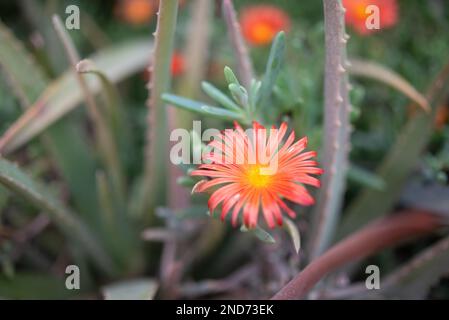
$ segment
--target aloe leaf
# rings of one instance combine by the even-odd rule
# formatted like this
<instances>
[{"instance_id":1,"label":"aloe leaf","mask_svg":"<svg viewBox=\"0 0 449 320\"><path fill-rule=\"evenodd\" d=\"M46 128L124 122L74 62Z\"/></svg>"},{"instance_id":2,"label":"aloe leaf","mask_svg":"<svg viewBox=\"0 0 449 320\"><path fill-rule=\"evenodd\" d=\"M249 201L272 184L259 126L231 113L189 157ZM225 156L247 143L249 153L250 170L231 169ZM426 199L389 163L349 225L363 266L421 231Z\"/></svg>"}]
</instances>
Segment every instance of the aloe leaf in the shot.
<instances>
[{"instance_id":1,"label":"aloe leaf","mask_svg":"<svg viewBox=\"0 0 449 320\"><path fill-rule=\"evenodd\" d=\"M204 115L224 120L242 120L243 118L242 114L234 112L221 108L212 106L189 99L170 94L163 94L162 98L165 102L186 110Z\"/></svg>"},{"instance_id":2,"label":"aloe leaf","mask_svg":"<svg viewBox=\"0 0 449 320\"><path fill-rule=\"evenodd\" d=\"M95 237L91 233L85 224L50 192L44 186L39 183L34 181L24 172L15 165L4 159L0 159L0 183L8 189L24 198L48 214L54 223L59 226L66 235L78 242L103 271L110 273L114 271L114 266Z\"/></svg>"},{"instance_id":3,"label":"aloe leaf","mask_svg":"<svg viewBox=\"0 0 449 320\"><path fill-rule=\"evenodd\" d=\"M348 180L358 184L358 185L381 191L385 188L385 182L382 178L375 174L367 170L352 164L351 164L348 170L347 176Z\"/></svg>"},{"instance_id":4,"label":"aloe leaf","mask_svg":"<svg viewBox=\"0 0 449 320\"><path fill-rule=\"evenodd\" d=\"M0 151L4 154L9 153L22 146L67 114L82 102L83 96L81 91L72 72L68 71L64 75L53 81L34 104L30 106L25 114L16 121L12 126L0 139ZM148 63L148 56L153 45L146 39L122 43L113 47L101 51L90 58L100 70L104 70L105 75L112 83L116 83L144 68ZM94 77L86 79L89 89L92 94L96 94L100 92L102 87L101 82L98 78ZM26 92L35 90L34 83L26 83L23 92ZM29 70L24 65L23 70L24 74L29 74ZM5 43L0 40L0 44ZM35 94L40 94L40 91Z\"/></svg>"},{"instance_id":5,"label":"aloe leaf","mask_svg":"<svg viewBox=\"0 0 449 320\"><path fill-rule=\"evenodd\" d=\"M364 189L361 193L349 206L339 229L337 237L341 238L357 229L381 215L388 213L400 195L404 184L408 176L416 164L417 160L430 139L433 128L433 121L435 113L441 99L444 98L448 89L449 75L449 64L447 64L433 82L428 91L427 95L427 99L432 107L432 113L420 113L416 114L407 121L389 152L380 165L377 171L377 175L385 181L385 188L382 190Z\"/></svg>"},{"instance_id":6,"label":"aloe leaf","mask_svg":"<svg viewBox=\"0 0 449 320\"><path fill-rule=\"evenodd\" d=\"M175 30L177 22L178 6L178 0L167 0L163 1L159 1L159 7L156 31L154 34L155 40L155 48L151 55L153 60L152 67L152 76L148 85L149 93L149 97L147 105L148 111L143 180L143 193L145 196L142 203L138 205L140 216L146 215L148 219L152 219L156 207L166 202L168 187L167 176L168 172L167 161L168 140L160 137L168 136L168 122L167 109L162 98L163 93L169 91L171 83L171 58L173 53Z\"/></svg>"},{"instance_id":7,"label":"aloe leaf","mask_svg":"<svg viewBox=\"0 0 449 320\"><path fill-rule=\"evenodd\" d=\"M118 89L114 84L107 76L105 72L97 67L94 62L88 59L86 59L79 62L76 67L79 73L88 74L92 74L96 76L100 79L102 86L102 90L101 90L105 105L101 112L104 113L115 140L117 141L121 163L127 164L130 155L135 153L132 143L128 143L133 140L132 133L128 124L128 119L127 115L123 109L120 95Z\"/></svg>"},{"instance_id":8,"label":"aloe leaf","mask_svg":"<svg viewBox=\"0 0 449 320\"><path fill-rule=\"evenodd\" d=\"M424 111L430 111L430 108L427 99L405 79L393 71L382 65L373 62L355 59L351 59L347 70L353 75L369 78L382 82L394 88L408 97L419 105Z\"/></svg>"},{"instance_id":9,"label":"aloe leaf","mask_svg":"<svg viewBox=\"0 0 449 320\"><path fill-rule=\"evenodd\" d=\"M45 145L61 171L63 178L67 182L76 205L92 225L96 223L97 207L93 176L95 168L95 162L87 144L86 139L75 124L67 118L64 122L50 128L44 138ZM1 70L7 77L12 88L20 100L23 107L27 108L31 102L35 101L48 85L49 80L20 42L10 32L7 27L0 23L0 62ZM27 120L31 121L36 118L35 115ZM8 136L7 132L1 140L5 141L3 138ZM0 150L4 153L8 150Z\"/></svg>"}]
</instances>

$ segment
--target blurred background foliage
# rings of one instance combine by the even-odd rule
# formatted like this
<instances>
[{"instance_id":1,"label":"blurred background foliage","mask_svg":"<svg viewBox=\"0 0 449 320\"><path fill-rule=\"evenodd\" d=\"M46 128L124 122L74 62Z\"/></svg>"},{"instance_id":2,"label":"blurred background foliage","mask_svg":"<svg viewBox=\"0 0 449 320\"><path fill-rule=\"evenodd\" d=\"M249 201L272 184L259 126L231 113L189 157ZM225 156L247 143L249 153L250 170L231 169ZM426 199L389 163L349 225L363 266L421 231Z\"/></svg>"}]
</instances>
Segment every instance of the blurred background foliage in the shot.
<instances>
[{"instance_id":1,"label":"blurred background foliage","mask_svg":"<svg viewBox=\"0 0 449 320\"><path fill-rule=\"evenodd\" d=\"M276 244L262 243L213 219L203 219L206 212L204 197L196 195L188 209L159 208L151 222L139 215L134 207L139 200L139 185L143 168L148 92L146 85L151 75L145 68L150 59L151 34L156 28L156 8L151 9L146 16L126 17L123 7L127 1L89 1L22 0L0 2L0 135L4 134L30 105L36 105L45 89L55 107L66 110L53 121L42 114L38 115L43 130L34 129L28 122L21 140L12 141L10 150L1 154L10 161L0 163L2 175L19 177L18 181L55 198L58 203L49 207L38 199L25 199L17 196L10 190L22 190L19 185L9 190L0 185L0 298L101 298L105 290L122 298L121 286L136 297L155 295L155 287L160 286L157 297L202 297L265 298L274 293L304 266L307 260L302 250L297 256L284 232L273 231ZM351 102L352 144L345 207L349 211L360 195L371 190L382 193L387 185L394 188L398 195L388 204L378 207L389 212L395 208L418 208L448 214L449 134L449 107L447 95L438 101L435 120L430 121L430 140L423 141L424 153L410 151L406 146L397 166L410 166L405 185L378 173L378 167L393 148L400 148L397 138L412 118L422 111L402 93L383 83L360 77L351 77ZM264 1L285 10L293 24L287 34L284 65L273 93L272 103L276 120L288 120L299 136L308 135L312 150L320 149L322 139L324 44L322 1ZM443 0L403 1L399 2L399 17L395 27L362 37L349 27L348 56L375 62L395 71L423 94L449 58L449 5ZM109 75L119 98L119 128L115 133L126 182L125 192L120 196L111 186L111 180L93 138L93 128L75 81L68 79L58 98L47 92L50 83L63 83L61 76L69 67L64 50L52 26L51 16L57 12L64 22L66 6L76 4L81 9L81 29L69 31L81 58L112 49L112 55L94 60L99 69ZM204 79L226 92L223 66L235 66L232 49L221 13L221 1L209 0L213 3ZM185 55L186 48L196 35L189 28L193 11L193 0L186 0L180 5L175 37L175 52L180 56L173 74L172 92L203 101L210 101L203 92L185 90L186 69L191 58ZM386 250L367 261L381 266L382 274L390 272L442 236L438 234L397 248ZM271 46L248 46L257 78L263 75ZM429 280L423 298L449 298L449 287L442 271L441 278ZM65 266L76 263L81 269L81 290L68 291L64 288ZM328 280L329 286L338 286L339 279L363 280L364 268L357 264ZM190 114L188 119L203 119L203 127L229 128L230 123ZM306 238L310 220L307 210L299 208L298 228ZM234 2L238 14L246 7L262 3L255 0L243 0ZM90 244L82 241L93 241L104 257L103 261ZM420 136L420 127L410 131L410 140ZM99 94L98 102L104 109L108 100ZM86 75L90 85L95 86L95 75ZM121 282L109 291L107 284ZM376 211L377 206L372 206L361 210ZM392 297L405 297L399 290ZM96 83L96 94L104 89ZM88 232L90 240L83 235Z\"/></svg>"}]
</instances>

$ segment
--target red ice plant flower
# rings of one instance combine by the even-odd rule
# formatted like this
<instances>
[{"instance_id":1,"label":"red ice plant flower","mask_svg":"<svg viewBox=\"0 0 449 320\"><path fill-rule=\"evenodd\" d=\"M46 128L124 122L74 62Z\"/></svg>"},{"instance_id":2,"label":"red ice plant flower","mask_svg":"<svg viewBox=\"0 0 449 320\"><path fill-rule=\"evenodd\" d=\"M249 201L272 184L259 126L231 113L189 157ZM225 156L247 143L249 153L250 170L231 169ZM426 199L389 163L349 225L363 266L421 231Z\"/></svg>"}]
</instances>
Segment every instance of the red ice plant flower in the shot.
<instances>
[{"instance_id":1,"label":"red ice plant flower","mask_svg":"<svg viewBox=\"0 0 449 320\"><path fill-rule=\"evenodd\" d=\"M156 15L158 8L159 4L159 0L119 0L115 6L115 11L118 17L124 21L130 24L136 25L140 25L145 24L151 21ZM178 5L182 6L185 4L186 0L180 0Z\"/></svg>"},{"instance_id":2,"label":"red ice plant flower","mask_svg":"<svg viewBox=\"0 0 449 320\"><path fill-rule=\"evenodd\" d=\"M243 35L247 42L253 45L257 46L269 44L273 39L277 33L283 30L287 32L290 28L291 23L288 15L278 7L270 5L256 5L244 8L240 16L240 23Z\"/></svg>"},{"instance_id":3,"label":"red ice plant flower","mask_svg":"<svg viewBox=\"0 0 449 320\"><path fill-rule=\"evenodd\" d=\"M207 203L211 213L222 203L221 220L225 218L232 208L232 225L237 225L239 212L243 208L243 222L249 229L258 225L259 208L262 207L262 211L268 226L272 228L277 224L282 226L282 217L281 210L285 211L290 217L296 217L295 212L286 205L285 199L304 206L314 205L314 199L303 185L321 186L319 180L311 175L321 175L324 171L317 167L317 162L311 159L317 155L315 151L303 152L307 145L307 136L294 143L295 135L293 130L284 143L284 138L287 131L287 123L282 123L279 129L273 128L269 130L254 121L252 130L246 132L235 122L235 130L227 129L207 145L213 150L203 155L203 160L211 162L200 165L198 169L192 172L191 176L204 176L212 179L199 181L194 187L192 192L203 192L213 187L220 186L212 194Z\"/></svg>"},{"instance_id":4,"label":"red ice plant flower","mask_svg":"<svg viewBox=\"0 0 449 320\"><path fill-rule=\"evenodd\" d=\"M128 23L136 25L141 25L146 23L150 21L156 13L158 2L153 0L121 0L117 2L115 9L118 16L123 20Z\"/></svg>"},{"instance_id":5,"label":"red ice plant flower","mask_svg":"<svg viewBox=\"0 0 449 320\"><path fill-rule=\"evenodd\" d=\"M354 28L356 32L362 35L366 35L395 25L398 19L398 6L396 0L343 0L343 5L346 9L346 23ZM366 23L367 19L372 13L366 10L369 5L376 5L379 9L379 25L380 29L371 29L367 28Z\"/></svg>"}]
</instances>

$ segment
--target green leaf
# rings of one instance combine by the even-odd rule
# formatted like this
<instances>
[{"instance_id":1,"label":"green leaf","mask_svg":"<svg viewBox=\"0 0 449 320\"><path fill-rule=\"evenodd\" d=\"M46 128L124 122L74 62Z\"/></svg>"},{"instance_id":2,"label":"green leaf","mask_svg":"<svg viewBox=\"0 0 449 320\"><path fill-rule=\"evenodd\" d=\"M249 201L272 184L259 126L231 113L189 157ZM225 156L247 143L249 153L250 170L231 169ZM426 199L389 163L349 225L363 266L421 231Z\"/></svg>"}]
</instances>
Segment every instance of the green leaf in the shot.
<instances>
[{"instance_id":1,"label":"green leaf","mask_svg":"<svg viewBox=\"0 0 449 320\"><path fill-rule=\"evenodd\" d=\"M39 98L27 111L0 139L0 150L4 153L12 152L26 143L60 119L80 104L83 100L83 95L77 83L72 71L67 71L64 75L52 82ZM120 44L102 51L90 58L94 62L98 69L103 70L108 79L113 83L116 83L140 70L143 70L148 63L148 59L152 46L148 39L144 39ZM88 77L87 82L91 94L96 94L100 92L102 87L101 82L97 77ZM33 90L34 83L27 86ZM4 42L0 40L0 45ZM8 135L7 139L4 138Z\"/></svg>"},{"instance_id":2,"label":"green leaf","mask_svg":"<svg viewBox=\"0 0 449 320\"><path fill-rule=\"evenodd\" d=\"M262 83L261 81L258 81L254 79L252 79L251 84L249 95L249 103L253 111L255 109L257 104L258 98L260 94L260 90Z\"/></svg>"},{"instance_id":3,"label":"green leaf","mask_svg":"<svg viewBox=\"0 0 449 320\"><path fill-rule=\"evenodd\" d=\"M190 188L194 186L198 181L195 179L189 176L182 176L178 177L176 182L180 185L186 187Z\"/></svg>"},{"instance_id":4,"label":"green leaf","mask_svg":"<svg viewBox=\"0 0 449 320\"><path fill-rule=\"evenodd\" d=\"M273 42L267 64L260 91L261 93L258 100L257 106L262 108L262 110L266 112L265 108L269 105L269 101L275 84L283 64L285 48L285 33L281 30L276 36Z\"/></svg>"},{"instance_id":5,"label":"green leaf","mask_svg":"<svg viewBox=\"0 0 449 320\"><path fill-rule=\"evenodd\" d=\"M208 208L207 206L203 205L192 205L187 208L183 209L178 209L180 210L175 211L175 216L179 219L192 219L199 218L203 219L209 217Z\"/></svg>"},{"instance_id":6,"label":"green leaf","mask_svg":"<svg viewBox=\"0 0 449 320\"><path fill-rule=\"evenodd\" d=\"M0 274L0 299L67 299L76 294L76 290L68 290L65 286L65 280L51 275L32 272L34 273L20 273L15 275L12 279Z\"/></svg>"},{"instance_id":7,"label":"green leaf","mask_svg":"<svg viewBox=\"0 0 449 320\"><path fill-rule=\"evenodd\" d=\"M224 70L224 74L228 85L233 84L240 85L240 84L237 78L231 68L227 66L225 66Z\"/></svg>"},{"instance_id":8,"label":"green leaf","mask_svg":"<svg viewBox=\"0 0 449 320\"><path fill-rule=\"evenodd\" d=\"M394 88L408 97L419 105L424 111L430 111L430 108L427 99L406 80L392 70L391 70L386 67L373 62L355 59L351 59L348 70L353 75L365 77L380 81Z\"/></svg>"},{"instance_id":9,"label":"green leaf","mask_svg":"<svg viewBox=\"0 0 449 320\"><path fill-rule=\"evenodd\" d=\"M408 176L416 164L417 160L426 146L432 134L434 116L442 98L444 99L449 87L449 62L433 82L429 89L427 96L427 100L431 102L432 110L432 114L420 112L409 119L397 138L395 143L391 148L389 152L378 168L377 175L385 181L385 188L382 190L364 189L360 195L351 203L346 211L337 236L340 239L369 222L376 218L381 214L385 214L389 212L400 195L404 184Z\"/></svg>"},{"instance_id":10,"label":"green leaf","mask_svg":"<svg viewBox=\"0 0 449 320\"><path fill-rule=\"evenodd\" d=\"M224 107L231 110L237 111L241 112L241 108L235 103L226 95L210 83L203 81L201 84L203 90L210 98L219 103Z\"/></svg>"},{"instance_id":11,"label":"green leaf","mask_svg":"<svg viewBox=\"0 0 449 320\"><path fill-rule=\"evenodd\" d=\"M97 222L97 207L94 183L95 160L87 143L87 137L81 132L81 128L70 119L66 119L49 129L43 140L45 146L54 160L64 179L67 183L76 206L93 225ZM36 100L45 89L50 81L23 46L21 42L9 31L7 27L0 23L0 71L6 74L12 88L18 97L24 109L28 108L30 104ZM24 123L18 122L26 128L39 116L35 114ZM14 132L11 128L1 139L5 143L4 137L8 136L8 132ZM5 148L2 153L9 151L6 145L0 142Z\"/></svg>"},{"instance_id":12,"label":"green leaf","mask_svg":"<svg viewBox=\"0 0 449 320\"><path fill-rule=\"evenodd\" d=\"M16 193L48 214L54 223L59 226L66 235L78 242L96 263L100 268L109 273L113 273L113 267L112 263L97 240L91 233L87 226L49 191L42 185L34 181L24 172L15 165L4 159L0 159L0 183L12 192Z\"/></svg>"},{"instance_id":13,"label":"green leaf","mask_svg":"<svg viewBox=\"0 0 449 320\"><path fill-rule=\"evenodd\" d=\"M382 178L375 174L369 171L357 166L351 164L348 171L348 179L362 186L381 191L385 188L385 182Z\"/></svg>"},{"instance_id":14,"label":"green leaf","mask_svg":"<svg viewBox=\"0 0 449 320\"><path fill-rule=\"evenodd\" d=\"M296 253L299 253L299 251L301 247L300 234L298 229L295 223L290 219L286 217L284 219L284 227L289 234L292 240Z\"/></svg>"},{"instance_id":15,"label":"green leaf","mask_svg":"<svg viewBox=\"0 0 449 320\"><path fill-rule=\"evenodd\" d=\"M136 279L112 284L105 286L102 290L105 300L152 300L157 292L158 286L157 282L152 279Z\"/></svg>"},{"instance_id":16,"label":"green leaf","mask_svg":"<svg viewBox=\"0 0 449 320\"><path fill-rule=\"evenodd\" d=\"M238 104L244 108L248 108L248 94L246 90L243 86L235 84L229 84L229 89L233 98Z\"/></svg>"},{"instance_id":17,"label":"green leaf","mask_svg":"<svg viewBox=\"0 0 449 320\"><path fill-rule=\"evenodd\" d=\"M271 236L272 235L260 227L258 226L257 226L254 228L249 229L244 225L242 225L240 229L241 232L248 232L252 234L258 238L260 240L266 243L268 243L272 244L276 243L275 239Z\"/></svg>"},{"instance_id":18,"label":"green leaf","mask_svg":"<svg viewBox=\"0 0 449 320\"><path fill-rule=\"evenodd\" d=\"M165 102L186 110L197 113L216 118L224 120L242 120L243 118L242 114L226 110L222 108L211 106L189 99L170 94L163 94L162 98Z\"/></svg>"}]
</instances>

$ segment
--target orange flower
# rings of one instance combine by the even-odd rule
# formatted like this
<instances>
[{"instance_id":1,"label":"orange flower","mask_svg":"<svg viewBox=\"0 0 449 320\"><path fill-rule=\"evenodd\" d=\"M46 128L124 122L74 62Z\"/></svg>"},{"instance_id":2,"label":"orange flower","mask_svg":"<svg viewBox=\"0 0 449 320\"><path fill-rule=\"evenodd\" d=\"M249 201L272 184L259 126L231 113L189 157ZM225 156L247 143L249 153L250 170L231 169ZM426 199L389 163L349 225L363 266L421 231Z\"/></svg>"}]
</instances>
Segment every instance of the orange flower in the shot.
<instances>
[{"instance_id":1,"label":"orange flower","mask_svg":"<svg viewBox=\"0 0 449 320\"><path fill-rule=\"evenodd\" d=\"M289 16L283 11L277 7L269 5L256 5L244 9L241 14L240 21L243 35L248 42L253 45L264 45L269 44L277 33L283 30L287 32L290 30L290 25L291 25Z\"/></svg>"},{"instance_id":2,"label":"orange flower","mask_svg":"<svg viewBox=\"0 0 449 320\"><path fill-rule=\"evenodd\" d=\"M185 63L184 58L182 54L178 52L174 52L172 57L171 66L171 72L173 77L176 77L180 75L184 72L185 68Z\"/></svg>"},{"instance_id":3,"label":"orange flower","mask_svg":"<svg viewBox=\"0 0 449 320\"><path fill-rule=\"evenodd\" d=\"M144 24L150 21L155 15L158 5L158 0L120 0L117 4L116 8L116 12L118 16L126 22L131 24L138 25Z\"/></svg>"},{"instance_id":4,"label":"orange flower","mask_svg":"<svg viewBox=\"0 0 449 320\"><path fill-rule=\"evenodd\" d=\"M306 206L314 204L314 200L303 184L319 187L320 183L318 179L309 175L321 175L324 171L317 167L317 162L310 159L316 156L315 151L303 152L307 144L307 138L305 137L294 143L295 135L293 131L283 143L287 130L287 123L282 123L279 129L273 128L269 131L258 123L254 122L251 132L246 132L235 122L235 130L227 129L207 145L214 150L205 154L202 159L210 162L199 166L191 175L210 177L210 180L202 180L195 185L192 192L202 192L219 185L223 185L213 192L208 202L210 212L214 211L218 205L222 204L221 218L223 221L232 208L232 224L236 226L240 210L243 209L243 223L248 227L254 227L258 224L259 208L261 206L267 225L272 229L275 225L275 220L278 225L282 225L281 209L292 217L296 216L295 212L286 205L285 200Z\"/></svg>"},{"instance_id":5,"label":"orange flower","mask_svg":"<svg viewBox=\"0 0 449 320\"><path fill-rule=\"evenodd\" d=\"M398 17L398 6L396 0L343 0L343 5L346 9L346 23L354 28L359 34L366 35L371 33L377 31L394 26L396 24ZM368 14L366 8L371 5L376 5L379 9L379 25L380 29L368 29L366 25L367 18L374 12L369 10L368 9Z\"/></svg>"}]
</instances>

